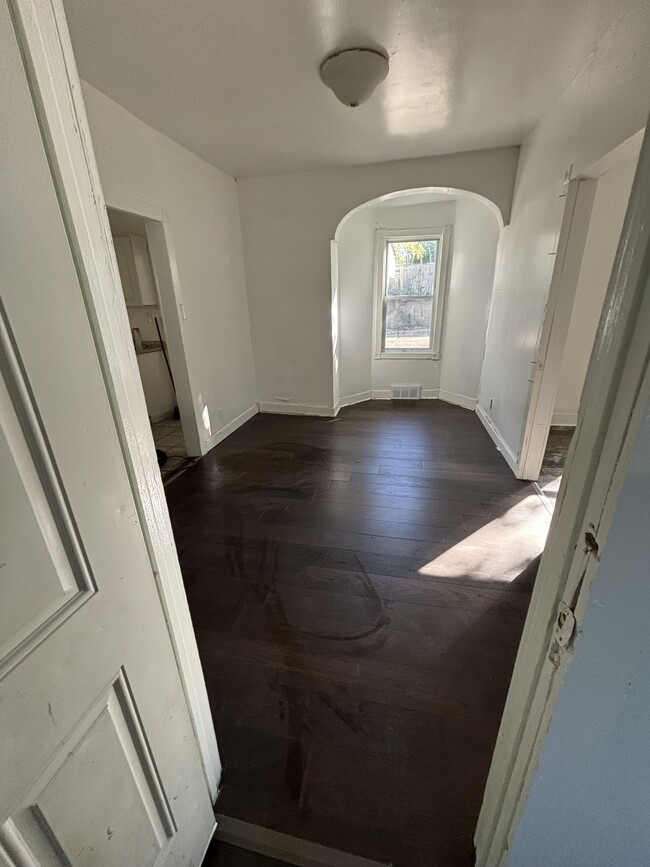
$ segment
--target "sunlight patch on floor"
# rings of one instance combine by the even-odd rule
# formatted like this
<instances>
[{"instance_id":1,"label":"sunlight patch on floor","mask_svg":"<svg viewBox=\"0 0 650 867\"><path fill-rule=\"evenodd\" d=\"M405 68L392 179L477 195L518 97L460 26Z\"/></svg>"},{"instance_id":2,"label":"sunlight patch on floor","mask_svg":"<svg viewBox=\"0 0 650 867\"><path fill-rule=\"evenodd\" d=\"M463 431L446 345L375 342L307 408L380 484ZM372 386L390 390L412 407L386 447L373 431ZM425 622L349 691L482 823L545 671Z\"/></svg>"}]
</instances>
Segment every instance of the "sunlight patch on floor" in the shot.
<instances>
[{"instance_id":1,"label":"sunlight patch on floor","mask_svg":"<svg viewBox=\"0 0 650 867\"><path fill-rule=\"evenodd\" d=\"M511 583L544 547L550 522L550 514L537 494L531 494L498 517L493 519L420 568L418 572L421 576L441 578L462 578Z\"/></svg>"}]
</instances>

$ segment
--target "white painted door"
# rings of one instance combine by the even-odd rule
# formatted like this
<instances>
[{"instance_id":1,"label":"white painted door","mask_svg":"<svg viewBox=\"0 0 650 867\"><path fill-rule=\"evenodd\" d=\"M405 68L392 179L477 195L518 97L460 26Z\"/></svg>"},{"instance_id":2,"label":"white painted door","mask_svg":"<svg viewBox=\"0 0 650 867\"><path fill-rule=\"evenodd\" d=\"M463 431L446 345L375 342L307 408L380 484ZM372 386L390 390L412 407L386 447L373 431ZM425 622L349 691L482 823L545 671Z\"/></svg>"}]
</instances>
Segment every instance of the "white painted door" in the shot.
<instances>
[{"instance_id":1,"label":"white painted door","mask_svg":"<svg viewBox=\"0 0 650 867\"><path fill-rule=\"evenodd\" d=\"M1 867L155 867L199 864L214 827L210 795L185 694L140 521L80 281L80 250L73 247L60 206L61 179L53 177L20 49L25 47L20 15L38 16L48 1L0 0L0 78L3 84L0 118L0 469L0 861Z\"/></svg>"}]
</instances>

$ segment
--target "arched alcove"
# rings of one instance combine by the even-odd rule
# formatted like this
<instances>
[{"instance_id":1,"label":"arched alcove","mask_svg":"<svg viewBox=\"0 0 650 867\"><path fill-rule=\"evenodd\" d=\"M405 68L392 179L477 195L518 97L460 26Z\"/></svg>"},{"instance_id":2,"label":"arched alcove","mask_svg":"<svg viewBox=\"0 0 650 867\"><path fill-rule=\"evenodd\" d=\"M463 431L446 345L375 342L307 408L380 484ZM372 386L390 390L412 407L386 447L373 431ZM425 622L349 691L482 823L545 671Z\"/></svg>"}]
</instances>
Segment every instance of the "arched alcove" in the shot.
<instances>
[{"instance_id":1,"label":"arched alcove","mask_svg":"<svg viewBox=\"0 0 650 867\"><path fill-rule=\"evenodd\" d=\"M348 211L339 222L334 237L337 242L340 238L340 234L347 221L359 211L377 206L392 204L399 204L424 203L428 200L433 200L438 197L446 198L462 198L480 203L493 214L500 229L505 225L503 214L498 205L492 200L472 191L449 187L429 186L394 191L376 197L364 202Z\"/></svg>"},{"instance_id":2,"label":"arched alcove","mask_svg":"<svg viewBox=\"0 0 650 867\"><path fill-rule=\"evenodd\" d=\"M501 211L493 202L475 193L451 188L429 187L390 193L364 203L348 212L339 223L332 244L332 311L333 403L336 408L365 400L390 398L393 383L419 384L423 398L439 398L470 408L476 404L492 291L497 245L503 222ZM433 226L451 226L449 262L442 319L441 353L439 358L406 357L397 359L377 358L373 349L374 309L377 278L375 264L377 231L419 231Z\"/></svg>"}]
</instances>

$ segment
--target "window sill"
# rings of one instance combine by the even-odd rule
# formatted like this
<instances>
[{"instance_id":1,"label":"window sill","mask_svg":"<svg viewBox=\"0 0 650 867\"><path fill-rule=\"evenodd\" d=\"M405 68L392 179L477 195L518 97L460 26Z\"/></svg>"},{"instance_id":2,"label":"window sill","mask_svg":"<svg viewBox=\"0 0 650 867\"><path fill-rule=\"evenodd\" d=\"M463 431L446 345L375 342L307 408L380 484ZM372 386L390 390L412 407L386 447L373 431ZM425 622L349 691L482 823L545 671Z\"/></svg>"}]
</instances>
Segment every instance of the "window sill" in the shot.
<instances>
[{"instance_id":1,"label":"window sill","mask_svg":"<svg viewBox=\"0 0 650 867\"><path fill-rule=\"evenodd\" d=\"M403 351L375 353L374 360L427 360L429 361L441 359L441 353L421 352L415 352L411 350L407 350Z\"/></svg>"}]
</instances>

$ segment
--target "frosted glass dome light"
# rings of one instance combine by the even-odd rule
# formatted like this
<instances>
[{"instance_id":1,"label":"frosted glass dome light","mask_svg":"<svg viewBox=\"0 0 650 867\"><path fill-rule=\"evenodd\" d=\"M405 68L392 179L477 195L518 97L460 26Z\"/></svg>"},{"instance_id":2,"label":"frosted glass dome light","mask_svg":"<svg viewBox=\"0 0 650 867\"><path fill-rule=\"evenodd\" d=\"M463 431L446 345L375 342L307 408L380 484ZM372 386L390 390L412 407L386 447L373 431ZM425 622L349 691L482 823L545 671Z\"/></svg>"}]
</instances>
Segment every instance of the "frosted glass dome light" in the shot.
<instances>
[{"instance_id":1,"label":"frosted glass dome light","mask_svg":"<svg viewBox=\"0 0 650 867\"><path fill-rule=\"evenodd\" d=\"M333 54L324 60L320 68L320 77L324 84L331 89L342 103L351 107L357 107L366 101L372 94L376 88L387 76L389 69L388 57L372 49L350 49Z\"/></svg>"}]
</instances>

